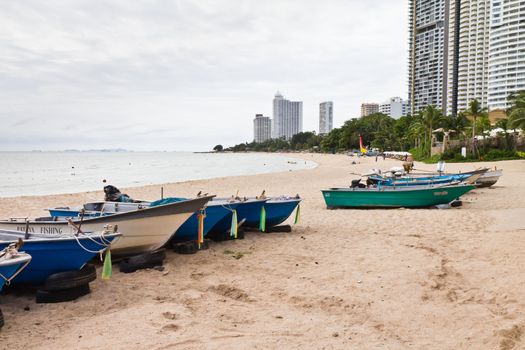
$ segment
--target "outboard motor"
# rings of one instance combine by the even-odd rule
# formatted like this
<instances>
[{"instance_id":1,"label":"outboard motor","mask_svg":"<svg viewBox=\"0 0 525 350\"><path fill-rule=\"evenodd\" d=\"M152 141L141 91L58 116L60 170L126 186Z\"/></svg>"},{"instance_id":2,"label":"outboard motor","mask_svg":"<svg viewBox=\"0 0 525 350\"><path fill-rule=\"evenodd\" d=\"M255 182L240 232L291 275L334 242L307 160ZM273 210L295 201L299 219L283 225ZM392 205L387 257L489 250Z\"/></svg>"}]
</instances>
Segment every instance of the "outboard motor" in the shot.
<instances>
[{"instance_id":1,"label":"outboard motor","mask_svg":"<svg viewBox=\"0 0 525 350\"><path fill-rule=\"evenodd\" d=\"M358 179L355 179L351 181L351 188L364 188L367 187L363 184L359 182L362 180Z\"/></svg>"},{"instance_id":2,"label":"outboard motor","mask_svg":"<svg viewBox=\"0 0 525 350\"><path fill-rule=\"evenodd\" d=\"M105 197L105 201L118 202L133 202L133 198L132 200L127 194L122 194L119 189L114 186L110 185L108 185L104 187Z\"/></svg>"}]
</instances>

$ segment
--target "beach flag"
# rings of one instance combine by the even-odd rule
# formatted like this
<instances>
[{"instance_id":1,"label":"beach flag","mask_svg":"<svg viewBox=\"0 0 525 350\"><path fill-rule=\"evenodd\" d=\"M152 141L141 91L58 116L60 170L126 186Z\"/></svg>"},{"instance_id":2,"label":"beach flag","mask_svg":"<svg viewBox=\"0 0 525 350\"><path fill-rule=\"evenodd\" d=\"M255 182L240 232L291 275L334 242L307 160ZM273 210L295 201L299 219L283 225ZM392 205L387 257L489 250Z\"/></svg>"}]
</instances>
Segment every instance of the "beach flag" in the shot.
<instances>
[{"instance_id":1,"label":"beach flag","mask_svg":"<svg viewBox=\"0 0 525 350\"><path fill-rule=\"evenodd\" d=\"M205 215L203 210L200 210L198 214L198 248L200 249L202 244L204 243L204 221Z\"/></svg>"},{"instance_id":2,"label":"beach flag","mask_svg":"<svg viewBox=\"0 0 525 350\"><path fill-rule=\"evenodd\" d=\"M363 146L363 142L361 134L359 135L360 151L361 153L365 154L367 153L367 149Z\"/></svg>"},{"instance_id":3,"label":"beach flag","mask_svg":"<svg viewBox=\"0 0 525 350\"><path fill-rule=\"evenodd\" d=\"M231 237L232 237L235 239L237 239L237 231L238 227L237 218L237 214L236 210L233 210L232 215L232 219L230 233Z\"/></svg>"},{"instance_id":4,"label":"beach flag","mask_svg":"<svg viewBox=\"0 0 525 350\"><path fill-rule=\"evenodd\" d=\"M107 249L106 252L104 260L102 273L101 278L105 280L109 280L112 274L112 268L111 253L109 249Z\"/></svg>"},{"instance_id":5,"label":"beach flag","mask_svg":"<svg viewBox=\"0 0 525 350\"><path fill-rule=\"evenodd\" d=\"M266 230L266 212L264 207L263 205L261 211L260 215L260 219L259 230L263 232L267 231Z\"/></svg>"},{"instance_id":6,"label":"beach flag","mask_svg":"<svg viewBox=\"0 0 525 350\"><path fill-rule=\"evenodd\" d=\"M297 207L295 216L294 225L298 224L300 221L300 204L298 204Z\"/></svg>"}]
</instances>

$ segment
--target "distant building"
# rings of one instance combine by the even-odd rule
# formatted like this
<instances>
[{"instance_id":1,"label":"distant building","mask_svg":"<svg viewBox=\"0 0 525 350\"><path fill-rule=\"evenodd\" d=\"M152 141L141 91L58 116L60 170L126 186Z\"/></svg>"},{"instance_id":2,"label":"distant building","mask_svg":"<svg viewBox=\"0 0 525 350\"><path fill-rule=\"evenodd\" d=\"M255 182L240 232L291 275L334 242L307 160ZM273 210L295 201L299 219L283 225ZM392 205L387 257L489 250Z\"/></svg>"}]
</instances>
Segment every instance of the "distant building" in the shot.
<instances>
[{"instance_id":1,"label":"distant building","mask_svg":"<svg viewBox=\"0 0 525 350\"><path fill-rule=\"evenodd\" d=\"M320 104L319 125L319 134L328 134L333 128L333 102L329 101L328 102L324 102Z\"/></svg>"},{"instance_id":2,"label":"distant building","mask_svg":"<svg viewBox=\"0 0 525 350\"><path fill-rule=\"evenodd\" d=\"M387 101L379 105L379 112L387 115L393 118L397 119L402 116L406 116L408 112L408 101L403 100L399 97L392 97Z\"/></svg>"},{"instance_id":3,"label":"distant building","mask_svg":"<svg viewBox=\"0 0 525 350\"><path fill-rule=\"evenodd\" d=\"M260 114L256 114L254 121L254 142L260 143L265 141L271 138L271 119Z\"/></svg>"},{"instance_id":4,"label":"distant building","mask_svg":"<svg viewBox=\"0 0 525 350\"><path fill-rule=\"evenodd\" d=\"M371 114L379 112L379 104L375 103L362 103L361 106L361 117L367 116Z\"/></svg>"},{"instance_id":5,"label":"distant building","mask_svg":"<svg viewBox=\"0 0 525 350\"><path fill-rule=\"evenodd\" d=\"M302 131L303 121L302 101L291 101L287 100L277 91L273 101L273 125L272 138L284 138L288 140L292 138L292 136Z\"/></svg>"}]
</instances>

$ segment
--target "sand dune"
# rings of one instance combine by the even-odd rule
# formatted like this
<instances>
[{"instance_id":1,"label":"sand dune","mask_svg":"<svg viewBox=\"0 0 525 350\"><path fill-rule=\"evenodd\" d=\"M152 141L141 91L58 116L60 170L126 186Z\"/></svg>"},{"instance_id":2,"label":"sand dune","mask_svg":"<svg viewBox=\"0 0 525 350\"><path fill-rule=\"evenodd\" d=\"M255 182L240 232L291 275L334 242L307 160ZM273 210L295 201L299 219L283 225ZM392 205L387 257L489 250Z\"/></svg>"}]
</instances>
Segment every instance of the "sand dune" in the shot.
<instances>
[{"instance_id":1,"label":"sand dune","mask_svg":"<svg viewBox=\"0 0 525 350\"><path fill-rule=\"evenodd\" d=\"M92 293L74 302L58 304L35 304L32 295L1 295L0 302L7 324L0 333L0 342L10 349L101 349L364 349L525 349L525 160L492 163L447 164L447 170L470 170L482 165L497 166L505 172L495 188L478 189L463 197L463 207L445 210L418 209L368 210L326 210L320 191L324 187L349 184L354 172L360 173L374 167L387 168L400 163L390 160L358 159L340 155L300 155L319 164L316 169L254 176L236 177L164 185L164 194L191 196L201 191L227 196L239 191L240 195L256 195L264 189L270 195L299 193L304 199L301 208L302 220L291 233L248 234L246 239L212 244L209 249L190 256L169 253L165 271L146 270L130 274L115 273L109 282L98 280L92 284ZM42 208L63 204L74 204L102 198L102 191L70 195L10 198L0 199L0 216L32 216L45 214ZM160 185L124 190L134 198L157 198ZM435 166L416 164L417 168L432 170Z\"/></svg>"}]
</instances>

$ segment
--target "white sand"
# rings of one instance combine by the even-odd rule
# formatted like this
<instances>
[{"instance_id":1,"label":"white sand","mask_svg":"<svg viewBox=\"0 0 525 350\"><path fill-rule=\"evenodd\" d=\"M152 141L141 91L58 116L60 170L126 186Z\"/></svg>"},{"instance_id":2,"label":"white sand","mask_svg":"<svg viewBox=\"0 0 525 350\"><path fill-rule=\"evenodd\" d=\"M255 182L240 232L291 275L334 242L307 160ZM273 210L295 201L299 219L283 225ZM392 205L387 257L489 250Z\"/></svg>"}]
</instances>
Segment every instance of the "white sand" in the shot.
<instances>
[{"instance_id":1,"label":"white sand","mask_svg":"<svg viewBox=\"0 0 525 350\"><path fill-rule=\"evenodd\" d=\"M284 173L225 178L165 185L165 194L191 196L201 190L227 197L238 190L241 195L255 195L266 189L268 195L299 194L305 199L301 206L302 220L292 233L250 234L243 240L211 244L211 248L194 255L167 254L167 273L151 270L127 274L116 272L110 282L99 280L92 283L92 293L74 302L55 304L35 304L33 295L1 295L0 302L7 323L0 333L0 344L10 349L366 349L525 349L525 160L486 164L447 164L448 170L470 170L482 165L497 166L504 169L504 175L494 188L478 189L463 197L464 207L446 210L417 209L367 210L327 210L319 190L328 186L350 184L351 172L361 173L372 167L388 168L401 162L369 159L354 159L340 155L301 155L321 165L316 169ZM101 191L82 194L0 199L1 217L46 214L40 209L61 204L74 204L102 198ZM125 190L133 198L158 198L160 185ZM228 252L245 253L238 261ZM436 167L417 164L417 168L432 170ZM361 163L352 166L352 159Z\"/></svg>"}]
</instances>

